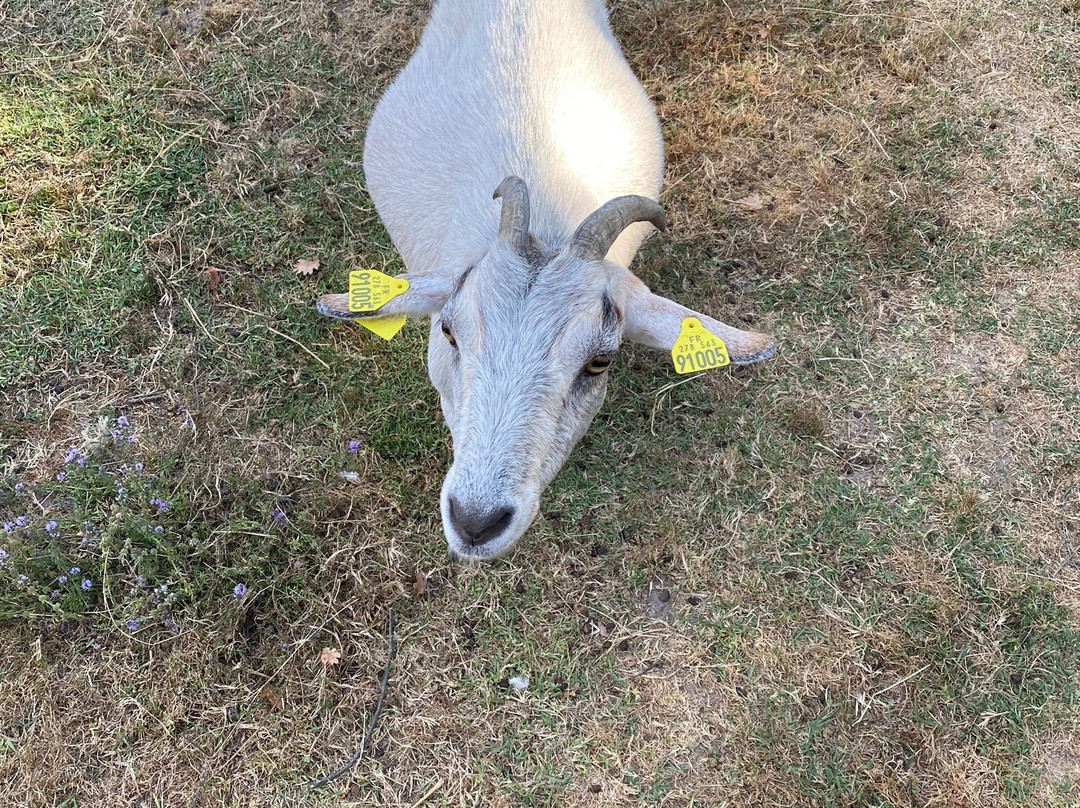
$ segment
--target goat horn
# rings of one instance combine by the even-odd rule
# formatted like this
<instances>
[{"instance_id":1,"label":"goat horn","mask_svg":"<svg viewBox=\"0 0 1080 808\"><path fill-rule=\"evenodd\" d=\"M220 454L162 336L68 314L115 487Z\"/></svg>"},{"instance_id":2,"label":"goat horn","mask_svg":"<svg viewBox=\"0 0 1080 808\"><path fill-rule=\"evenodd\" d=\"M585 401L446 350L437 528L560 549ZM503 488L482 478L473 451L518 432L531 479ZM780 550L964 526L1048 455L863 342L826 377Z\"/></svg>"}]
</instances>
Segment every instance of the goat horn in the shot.
<instances>
[{"instance_id":1,"label":"goat horn","mask_svg":"<svg viewBox=\"0 0 1080 808\"><path fill-rule=\"evenodd\" d=\"M603 260L616 239L631 224L644 221L650 222L660 231L667 230L667 219L663 210L657 202L644 196L628 195L612 199L588 216L577 229L573 236L569 249L572 254L582 259L596 261Z\"/></svg>"},{"instance_id":2,"label":"goat horn","mask_svg":"<svg viewBox=\"0 0 1080 808\"><path fill-rule=\"evenodd\" d=\"M530 210L528 190L524 180L516 176L507 176L493 193L493 199L503 198L498 238L519 253L524 253L528 243Z\"/></svg>"}]
</instances>

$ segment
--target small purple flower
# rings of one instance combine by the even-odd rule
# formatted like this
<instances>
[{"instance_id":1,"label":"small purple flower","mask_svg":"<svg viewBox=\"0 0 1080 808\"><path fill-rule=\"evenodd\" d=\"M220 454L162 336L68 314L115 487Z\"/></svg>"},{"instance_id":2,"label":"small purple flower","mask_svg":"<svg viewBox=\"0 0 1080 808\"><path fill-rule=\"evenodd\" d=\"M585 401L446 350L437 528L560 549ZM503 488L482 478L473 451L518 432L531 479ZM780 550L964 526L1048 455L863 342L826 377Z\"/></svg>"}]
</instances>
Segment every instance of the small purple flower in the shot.
<instances>
[{"instance_id":1,"label":"small purple flower","mask_svg":"<svg viewBox=\"0 0 1080 808\"><path fill-rule=\"evenodd\" d=\"M76 576L80 574L81 570L79 567L75 566L69 570L69 575Z\"/></svg>"},{"instance_id":2,"label":"small purple flower","mask_svg":"<svg viewBox=\"0 0 1080 808\"><path fill-rule=\"evenodd\" d=\"M55 534L58 528L57 522L53 520L49 520L45 525L45 529L49 534Z\"/></svg>"},{"instance_id":3,"label":"small purple flower","mask_svg":"<svg viewBox=\"0 0 1080 808\"><path fill-rule=\"evenodd\" d=\"M357 453L361 447L361 442L357 440L350 440L348 444L348 451L351 453Z\"/></svg>"},{"instance_id":4,"label":"small purple flower","mask_svg":"<svg viewBox=\"0 0 1080 808\"><path fill-rule=\"evenodd\" d=\"M134 468L135 472L142 472L144 465L142 461L135 463Z\"/></svg>"},{"instance_id":5,"label":"small purple flower","mask_svg":"<svg viewBox=\"0 0 1080 808\"><path fill-rule=\"evenodd\" d=\"M65 482L67 476L65 472L58 472L55 479L59 482Z\"/></svg>"},{"instance_id":6,"label":"small purple flower","mask_svg":"<svg viewBox=\"0 0 1080 808\"><path fill-rule=\"evenodd\" d=\"M129 422L128 418L124 415L120 415L116 420L117 425L122 428L126 428L129 426Z\"/></svg>"},{"instance_id":7,"label":"small purple flower","mask_svg":"<svg viewBox=\"0 0 1080 808\"><path fill-rule=\"evenodd\" d=\"M128 631L133 633L137 631L139 627L139 624L137 620L133 618L128 618L125 623L125 625Z\"/></svg>"},{"instance_id":8,"label":"small purple flower","mask_svg":"<svg viewBox=\"0 0 1080 808\"><path fill-rule=\"evenodd\" d=\"M162 525L158 525L153 527L153 532L158 533L156 534L161 534L165 531Z\"/></svg>"},{"instance_id":9,"label":"small purple flower","mask_svg":"<svg viewBox=\"0 0 1080 808\"><path fill-rule=\"evenodd\" d=\"M80 453L77 447L73 446L68 449L64 459L65 464L69 464L76 460Z\"/></svg>"},{"instance_id":10,"label":"small purple flower","mask_svg":"<svg viewBox=\"0 0 1080 808\"><path fill-rule=\"evenodd\" d=\"M272 518L275 522L279 523L286 519L286 515L284 511L279 507L275 505L271 513Z\"/></svg>"},{"instance_id":11,"label":"small purple flower","mask_svg":"<svg viewBox=\"0 0 1080 808\"><path fill-rule=\"evenodd\" d=\"M68 581L68 576L63 574L61 574L58 578L58 582L61 584L66 584Z\"/></svg>"},{"instance_id":12,"label":"small purple flower","mask_svg":"<svg viewBox=\"0 0 1080 808\"><path fill-rule=\"evenodd\" d=\"M243 598L247 593L247 589L246 585L242 583L238 583L233 589L233 593L236 598Z\"/></svg>"},{"instance_id":13,"label":"small purple flower","mask_svg":"<svg viewBox=\"0 0 1080 808\"><path fill-rule=\"evenodd\" d=\"M81 589L84 591L88 591L93 587L92 583L90 579L86 578L81 583Z\"/></svg>"}]
</instances>

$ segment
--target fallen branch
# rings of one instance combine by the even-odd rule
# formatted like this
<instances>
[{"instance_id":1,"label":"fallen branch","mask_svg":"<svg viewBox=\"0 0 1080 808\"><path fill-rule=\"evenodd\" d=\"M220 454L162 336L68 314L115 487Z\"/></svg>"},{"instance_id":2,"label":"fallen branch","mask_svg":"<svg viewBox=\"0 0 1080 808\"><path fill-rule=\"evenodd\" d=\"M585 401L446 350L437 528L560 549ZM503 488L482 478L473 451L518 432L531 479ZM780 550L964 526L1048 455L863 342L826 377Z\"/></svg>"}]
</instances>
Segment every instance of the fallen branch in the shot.
<instances>
[{"instance_id":1,"label":"fallen branch","mask_svg":"<svg viewBox=\"0 0 1080 808\"><path fill-rule=\"evenodd\" d=\"M366 748L371 739L380 717L385 697L394 651L394 616L392 608L388 614L388 625L387 629L388 647L387 658L377 703L369 726L358 748L349 760L342 767L330 774L308 783L308 789L312 790L323 787L345 774L361 759Z\"/></svg>"}]
</instances>

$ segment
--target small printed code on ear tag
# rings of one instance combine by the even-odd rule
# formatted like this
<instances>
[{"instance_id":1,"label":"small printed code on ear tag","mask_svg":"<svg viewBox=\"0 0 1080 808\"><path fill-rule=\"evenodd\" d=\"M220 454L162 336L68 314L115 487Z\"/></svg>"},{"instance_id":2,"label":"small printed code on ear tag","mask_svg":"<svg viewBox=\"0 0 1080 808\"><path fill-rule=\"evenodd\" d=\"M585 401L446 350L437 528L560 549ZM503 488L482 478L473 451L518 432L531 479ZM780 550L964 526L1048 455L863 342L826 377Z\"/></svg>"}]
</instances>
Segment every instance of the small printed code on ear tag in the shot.
<instances>
[{"instance_id":1,"label":"small printed code on ear tag","mask_svg":"<svg viewBox=\"0 0 1080 808\"><path fill-rule=\"evenodd\" d=\"M403 315L392 317L382 317L358 319L357 322L369 330L386 340L390 340L399 332L406 322L406 317Z\"/></svg>"},{"instance_id":2,"label":"small printed code on ear tag","mask_svg":"<svg viewBox=\"0 0 1080 808\"><path fill-rule=\"evenodd\" d=\"M349 312L369 312L378 310L391 300L407 291L409 287L408 281L402 278L391 277L377 270L354 270L349 274Z\"/></svg>"},{"instance_id":3,"label":"small printed code on ear tag","mask_svg":"<svg viewBox=\"0 0 1080 808\"><path fill-rule=\"evenodd\" d=\"M671 354L675 369L680 374L687 374L725 366L731 363L725 343L707 330L697 318L689 317L683 320L680 333L673 346Z\"/></svg>"}]
</instances>

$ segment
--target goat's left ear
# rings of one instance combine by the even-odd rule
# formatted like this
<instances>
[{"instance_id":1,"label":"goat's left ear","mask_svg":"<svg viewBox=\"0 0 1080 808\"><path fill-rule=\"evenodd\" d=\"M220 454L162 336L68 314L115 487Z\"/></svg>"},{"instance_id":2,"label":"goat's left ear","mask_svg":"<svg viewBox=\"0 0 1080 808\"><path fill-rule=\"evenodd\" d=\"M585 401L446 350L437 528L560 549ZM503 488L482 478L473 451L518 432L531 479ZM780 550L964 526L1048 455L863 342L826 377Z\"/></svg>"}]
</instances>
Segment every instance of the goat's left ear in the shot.
<instances>
[{"instance_id":1,"label":"goat's left ear","mask_svg":"<svg viewBox=\"0 0 1080 808\"><path fill-rule=\"evenodd\" d=\"M315 307L321 314L337 319L353 320L364 318L379 318L395 316L419 317L430 315L440 310L452 292L454 283L454 273L439 271L405 273L397 277L409 281L409 287L407 291L389 301L378 310L370 312L353 312L349 310L349 294L327 294L320 296Z\"/></svg>"},{"instance_id":2,"label":"goat's left ear","mask_svg":"<svg viewBox=\"0 0 1080 808\"><path fill-rule=\"evenodd\" d=\"M626 274L619 280L622 287L625 322L624 337L634 342L665 351L670 351L680 333L683 321L688 317L696 317L708 331L725 342L732 364L749 364L772 358L776 349L775 340L767 334L741 330L680 305L671 300L655 294L627 270L623 270Z\"/></svg>"}]
</instances>

